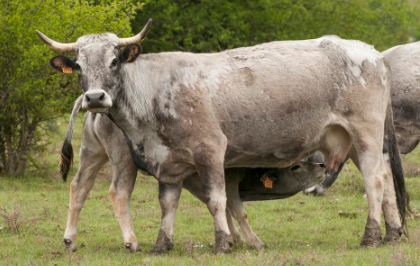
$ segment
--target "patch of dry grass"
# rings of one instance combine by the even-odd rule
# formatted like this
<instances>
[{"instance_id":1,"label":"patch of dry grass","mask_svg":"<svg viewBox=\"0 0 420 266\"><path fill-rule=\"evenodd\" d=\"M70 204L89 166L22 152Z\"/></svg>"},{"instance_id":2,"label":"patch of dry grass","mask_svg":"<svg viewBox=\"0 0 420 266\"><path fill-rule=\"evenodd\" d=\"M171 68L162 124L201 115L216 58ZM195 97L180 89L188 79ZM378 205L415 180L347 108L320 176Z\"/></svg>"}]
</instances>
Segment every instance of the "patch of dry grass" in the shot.
<instances>
[{"instance_id":1,"label":"patch of dry grass","mask_svg":"<svg viewBox=\"0 0 420 266\"><path fill-rule=\"evenodd\" d=\"M23 218L20 211L18 204L15 203L13 207L13 211L9 212L6 208L0 207L0 217L2 217L5 223L6 227L6 229L8 229L16 233L19 233L19 228L23 225L43 219L38 217L30 218Z\"/></svg>"}]
</instances>

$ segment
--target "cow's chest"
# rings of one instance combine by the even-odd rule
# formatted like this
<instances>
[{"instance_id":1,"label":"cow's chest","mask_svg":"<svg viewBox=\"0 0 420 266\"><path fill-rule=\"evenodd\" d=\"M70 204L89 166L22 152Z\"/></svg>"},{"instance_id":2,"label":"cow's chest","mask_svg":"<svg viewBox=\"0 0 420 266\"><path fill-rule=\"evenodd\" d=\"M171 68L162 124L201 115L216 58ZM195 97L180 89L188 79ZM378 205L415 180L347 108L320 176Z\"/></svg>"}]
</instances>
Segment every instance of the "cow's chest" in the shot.
<instances>
[{"instance_id":1,"label":"cow's chest","mask_svg":"<svg viewBox=\"0 0 420 266\"><path fill-rule=\"evenodd\" d=\"M148 172L158 178L160 182L169 183L178 182L195 171L192 162L192 152L187 148L177 147L164 142L164 140L160 137L158 132L151 130L144 130L142 138L134 137L132 139L138 138L136 142L134 142L135 155L143 161L147 168Z\"/></svg>"}]
</instances>

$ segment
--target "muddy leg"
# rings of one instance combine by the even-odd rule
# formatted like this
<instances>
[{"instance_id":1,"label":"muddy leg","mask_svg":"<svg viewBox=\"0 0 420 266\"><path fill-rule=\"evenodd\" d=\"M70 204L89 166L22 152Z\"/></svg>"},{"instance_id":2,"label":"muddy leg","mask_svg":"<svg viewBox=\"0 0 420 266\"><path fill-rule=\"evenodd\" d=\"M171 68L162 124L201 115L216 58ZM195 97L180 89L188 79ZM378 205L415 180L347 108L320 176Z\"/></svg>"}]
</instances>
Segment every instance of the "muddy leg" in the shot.
<instances>
[{"instance_id":1,"label":"muddy leg","mask_svg":"<svg viewBox=\"0 0 420 266\"><path fill-rule=\"evenodd\" d=\"M162 213L161 226L158 235L156 243L153 249L148 253L153 254L163 254L173 249L173 230L175 217L175 213L177 208L180 196L182 189L182 182L175 184L164 184L159 182L159 201Z\"/></svg>"},{"instance_id":2,"label":"muddy leg","mask_svg":"<svg viewBox=\"0 0 420 266\"><path fill-rule=\"evenodd\" d=\"M64 237L64 241L66 248L70 253L76 250L76 246L77 224L80 212L89 193L94 183L97 174L100 169L106 162L108 158L102 154L102 156L97 154L90 154L86 151L82 151L81 156L80 165L77 173L70 186L70 199L67 223Z\"/></svg>"},{"instance_id":3,"label":"muddy leg","mask_svg":"<svg viewBox=\"0 0 420 266\"><path fill-rule=\"evenodd\" d=\"M130 160L130 164L124 163L126 164L113 165L114 172L114 176L110 187L109 192L114 210L115 215L118 221L123 235L125 246L128 249L132 252L141 251L138 245L138 243L134 232L130 215L130 204L131 194L134 187L137 174L137 169L134 164Z\"/></svg>"},{"instance_id":4,"label":"muddy leg","mask_svg":"<svg viewBox=\"0 0 420 266\"><path fill-rule=\"evenodd\" d=\"M207 206L214 219L215 237L215 246L213 252L216 253L231 253L230 245L232 238L229 229L226 216L226 196L224 172L224 158L227 142L226 137L220 137L220 143L207 144L203 144L194 151L194 157L196 168L201 180Z\"/></svg>"},{"instance_id":5,"label":"muddy leg","mask_svg":"<svg viewBox=\"0 0 420 266\"><path fill-rule=\"evenodd\" d=\"M392 244L394 243L398 243L401 235L402 235L402 228L398 210L396 202L396 196L393 179L389 165L388 154L384 154L388 173L385 177L385 183L384 196L382 206L382 208L384 215L386 227L386 235L383 242L388 242Z\"/></svg>"},{"instance_id":6,"label":"muddy leg","mask_svg":"<svg viewBox=\"0 0 420 266\"><path fill-rule=\"evenodd\" d=\"M190 177L189 177L183 181L183 188L187 189L189 192L202 202L206 204L206 198L203 192L203 190L201 182L198 176L192 176ZM232 235L233 241L235 242L242 243L242 241L241 236L239 231L235 225L232 219L232 215L227 206L226 213L226 215L229 229ZM229 195L226 196L229 198Z\"/></svg>"},{"instance_id":7,"label":"muddy leg","mask_svg":"<svg viewBox=\"0 0 420 266\"><path fill-rule=\"evenodd\" d=\"M365 147L364 151L357 154L353 152L351 153L351 157L362 173L363 176L368 203L368 217L364 235L360 244L362 246L378 247L382 242L382 238L380 226L381 210L384 192L385 180L385 176L387 175L387 171L381 150L378 147L376 152L373 148L369 149L371 147Z\"/></svg>"},{"instance_id":8,"label":"muddy leg","mask_svg":"<svg viewBox=\"0 0 420 266\"><path fill-rule=\"evenodd\" d=\"M244 208L241 200L239 194L238 186L238 182L234 180L227 180L226 187L226 191L228 196L228 200L227 202L229 211L230 211L237 221L244 234L248 244L258 249L264 248L265 246L253 231L249 224L247 220L247 214Z\"/></svg>"}]
</instances>

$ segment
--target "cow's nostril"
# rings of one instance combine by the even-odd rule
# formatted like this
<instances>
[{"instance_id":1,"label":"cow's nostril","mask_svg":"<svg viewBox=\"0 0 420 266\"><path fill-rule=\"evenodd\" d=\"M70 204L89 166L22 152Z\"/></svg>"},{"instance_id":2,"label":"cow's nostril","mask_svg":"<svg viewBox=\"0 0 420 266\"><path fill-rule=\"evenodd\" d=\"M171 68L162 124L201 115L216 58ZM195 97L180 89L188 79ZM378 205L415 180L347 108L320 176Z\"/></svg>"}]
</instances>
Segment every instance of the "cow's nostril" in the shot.
<instances>
[{"instance_id":1,"label":"cow's nostril","mask_svg":"<svg viewBox=\"0 0 420 266\"><path fill-rule=\"evenodd\" d=\"M87 101L88 102L92 101L91 100L88 95L85 96Z\"/></svg>"},{"instance_id":2,"label":"cow's nostril","mask_svg":"<svg viewBox=\"0 0 420 266\"><path fill-rule=\"evenodd\" d=\"M99 98L99 101L102 102L104 100L105 96L105 95L103 92Z\"/></svg>"}]
</instances>

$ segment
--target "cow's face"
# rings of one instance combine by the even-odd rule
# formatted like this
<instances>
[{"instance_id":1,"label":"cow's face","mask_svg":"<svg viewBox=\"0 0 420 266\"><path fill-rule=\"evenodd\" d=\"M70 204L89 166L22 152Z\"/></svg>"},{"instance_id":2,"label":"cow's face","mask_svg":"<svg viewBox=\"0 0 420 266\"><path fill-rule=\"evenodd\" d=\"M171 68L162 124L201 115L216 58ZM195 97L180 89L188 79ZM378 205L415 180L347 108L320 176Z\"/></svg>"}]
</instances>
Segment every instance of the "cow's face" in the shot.
<instances>
[{"instance_id":1,"label":"cow's face","mask_svg":"<svg viewBox=\"0 0 420 266\"><path fill-rule=\"evenodd\" d=\"M113 100L116 99L118 90L121 84L121 79L119 73L123 64L132 63L137 58L141 51L141 47L137 44L133 44L121 49L113 42L111 37L118 38L109 34L101 34L100 36L106 41L96 42L87 42L86 40L93 39L91 35L81 37L76 44L78 48L76 57L71 58L61 55L51 59L50 63L52 67L63 73L70 72L77 72L84 96L82 108L94 112L104 112L113 106Z\"/></svg>"},{"instance_id":2,"label":"cow's face","mask_svg":"<svg viewBox=\"0 0 420 266\"><path fill-rule=\"evenodd\" d=\"M326 169L325 165L322 163L315 163L303 161L302 161L298 163L285 169L284 170L286 175L290 177L295 180L299 180L301 179L308 182L313 183L319 183L323 181L325 177Z\"/></svg>"},{"instance_id":3,"label":"cow's face","mask_svg":"<svg viewBox=\"0 0 420 266\"><path fill-rule=\"evenodd\" d=\"M115 34L108 33L100 34L93 34L80 37L76 43L68 44L57 43L38 31L37 32L41 39L50 46L53 50L67 52L76 51L77 55L73 58L62 55L54 57L50 61L51 66L62 73L70 73L77 72L84 95L82 108L94 112L105 112L112 107L122 83L120 72L123 65L134 62L141 52L141 48L139 44L147 34L151 24L151 19L144 28L137 36L119 39Z\"/></svg>"}]
</instances>

